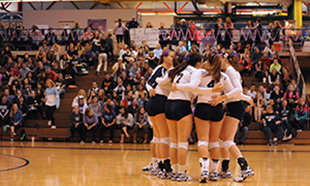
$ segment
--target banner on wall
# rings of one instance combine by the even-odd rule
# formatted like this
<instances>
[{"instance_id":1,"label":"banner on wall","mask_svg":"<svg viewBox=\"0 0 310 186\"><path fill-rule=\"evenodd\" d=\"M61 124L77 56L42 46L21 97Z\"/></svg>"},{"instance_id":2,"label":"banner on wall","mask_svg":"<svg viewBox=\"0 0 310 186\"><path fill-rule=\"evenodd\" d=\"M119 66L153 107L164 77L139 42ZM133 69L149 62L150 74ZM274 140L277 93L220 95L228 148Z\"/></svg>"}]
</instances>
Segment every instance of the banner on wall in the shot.
<instances>
[{"instance_id":1,"label":"banner on wall","mask_svg":"<svg viewBox=\"0 0 310 186\"><path fill-rule=\"evenodd\" d=\"M0 20L6 24L4 25L8 26L9 23L13 23L13 27L15 27L18 23L19 22L21 21L22 23L23 19L23 13L12 13L14 12L8 13L8 12L6 13L0 13Z\"/></svg>"},{"instance_id":2,"label":"banner on wall","mask_svg":"<svg viewBox=\"0 0 310 186\"><path fill-rule=\"evenodd\" d=\"M147 41L147 45L152 48L155 48L157 43L159 42L159 30L156 28L140 28L136 29L130 29L130 39L136 42L134 43L140 47L142 45L142 41L145 40Z\"/></svg>"}]
</instances>

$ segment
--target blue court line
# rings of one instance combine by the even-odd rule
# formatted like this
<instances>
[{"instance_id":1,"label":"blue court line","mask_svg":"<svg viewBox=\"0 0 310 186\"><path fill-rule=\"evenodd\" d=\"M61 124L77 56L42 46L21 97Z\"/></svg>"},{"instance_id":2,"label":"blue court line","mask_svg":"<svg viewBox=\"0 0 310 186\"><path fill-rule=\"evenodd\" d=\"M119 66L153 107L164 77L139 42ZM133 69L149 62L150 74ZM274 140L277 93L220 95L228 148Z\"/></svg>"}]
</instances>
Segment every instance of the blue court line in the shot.
<instances>
[{"instance_id":1,"label":"blue court line","mask_svg":"<svg viewBox=\"0 0 310 186\"><path fill-rule=\"evenodd\" d=\"M7 169L0 170L0 172L5 172L13 170L20 169L26 166L30 163L29 160L26 159L22 157L10 155L2 154L0 154L0 155L5 156L17 158L22 160L26 162L22 165L15 167Z\"/></svg>"},{"instance_id":2,"label":"blue court line","mask_svg":"<svg viewBox=\"0 0 310 186\"><path fill-rule=\"evenodd\" d=\"M100 150L104 151L109 150L113 151L113 150L117 151L121 150L134 151L150 151L150 149L142 149L124 148L96 148L70 147L42 147L18 146L13 146L15 148L20 148L45 149L50 149L69 150ZM310 153L310 150L280 150L273 149L269 150L241 150L241 152L291 152L296 153L294 152L306 153ZM0 146L2 148L12 148L12 146L4 146ZM196 150L187 150L193 152L197 152L198 150L194 149Z\"/></svg>"}]
</instances>

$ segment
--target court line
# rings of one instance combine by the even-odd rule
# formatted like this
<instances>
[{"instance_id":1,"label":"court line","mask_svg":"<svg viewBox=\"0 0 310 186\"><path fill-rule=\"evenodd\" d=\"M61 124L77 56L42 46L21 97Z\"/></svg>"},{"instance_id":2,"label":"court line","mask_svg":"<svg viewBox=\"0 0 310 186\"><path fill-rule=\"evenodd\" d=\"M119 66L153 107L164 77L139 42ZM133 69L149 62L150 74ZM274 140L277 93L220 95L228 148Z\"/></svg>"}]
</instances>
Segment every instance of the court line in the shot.
<instances>
[{"instance_id":1,"label":"court line","mask_svg":"<svg viewBox=\"0 0 310 186\"><path fill-rule=\"evenodd\" d=\"M22 165L15 167L7 169L0 170L0 172L5 172L13 170L20 169L26 166L30 163L30 161L22 157L10 155L2 154L0 154L0 155L5 156L17 158L22 160L26 162Z\"/></svg>"},{"instance_id":2,"label":"court line","mask_svg":"<svg viewBox=\"0 0 310 186\"><path fill-rule=\"evenodd\" d=\"M142 149L124 148L96 148L70 147L39 147L21 146L12 146L15 148L26 148L43 149L52 149L69 150L104 150L102 151L111 150L118 150L137 151L150 151L150 149ZM293 152L293 153L297 152L306 153L310 153L310 150L280 150L273 149L269 150L241 150L241 152ZM13 147L11 146L5 146L1 145L0 147L11 148ZM195 149L193 150L192 150L191 149L187 151L195 152L199 151Z\"/></svg>"}]
</instances>

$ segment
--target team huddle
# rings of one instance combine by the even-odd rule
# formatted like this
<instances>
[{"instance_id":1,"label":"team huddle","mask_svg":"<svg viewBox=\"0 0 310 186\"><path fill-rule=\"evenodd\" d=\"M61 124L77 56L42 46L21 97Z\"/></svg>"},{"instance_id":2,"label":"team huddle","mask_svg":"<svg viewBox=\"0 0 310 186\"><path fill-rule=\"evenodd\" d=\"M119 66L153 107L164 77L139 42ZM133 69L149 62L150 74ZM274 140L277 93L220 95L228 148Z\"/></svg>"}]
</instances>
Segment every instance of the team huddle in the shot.
<instances>
[{"instance_id":1,"label":"team huddle","mask_svg":"<svg viewBox=\"0 0 310 186\"><path fill-rule=\"evenodd\" d=\"M237 182L241 182L255 174L249 167L247 162L233 141L239 123L242 119L245 111L244 101L252 104L251 97L242 94L241 78L238 68L239 59L232 51L228 50L222 53L218 53L214 51L208 53L205 63L201 54L194 52L190 53L184 52L177 57L174 51L167 49L162 54L157 67L154 70L147 82L147 88L150 97L147 107L147 111L153 126L153 137L151 145L151 151L152 161L151 165L146 168L150 173L163 179L170 179L173 181L190 181L191 177L186 173L186 163L188 148L188 139L192 130L193 122L194 121L198 139L198 144L199 162L197 162L201 169L201 174L199 180L202 184L211 181L215 181L219 178L231 178L232 175L229 169L229 153L237 160L241 170L240 175L233 180ZM220 158L222 158L221 170L218 172L220 164ZM195 109L191 108L195 101ZM224 102L226 106L226 112L224 112Z\"/></svg>"}]
</instances>

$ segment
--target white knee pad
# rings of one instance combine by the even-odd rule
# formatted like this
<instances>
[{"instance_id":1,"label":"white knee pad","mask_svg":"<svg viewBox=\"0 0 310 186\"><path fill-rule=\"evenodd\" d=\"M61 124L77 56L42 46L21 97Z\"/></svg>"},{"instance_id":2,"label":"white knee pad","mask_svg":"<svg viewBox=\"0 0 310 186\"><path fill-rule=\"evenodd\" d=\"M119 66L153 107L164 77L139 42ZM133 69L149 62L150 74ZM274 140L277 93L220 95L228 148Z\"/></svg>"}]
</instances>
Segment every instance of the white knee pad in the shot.
<instances>
[{"instance_id":1,"label":"white knee pad","mask_svg":"<svg viewBox=\"0 0 310 186\"><path fill-rule=\"evenodd\" d=\"M202 146L203 145L207 147L208 147L208 142L206 141L198 141L198 147Z\"/></svg>"},{"instance_id":2,"label":"white knee pad","mask_svg":"<svg viewBox=\"0 0 310 186\"><path fill-rule=\"evenodd\" d=\"M170 146L171 138L169 137L162 137L164 138L160 138L160 143L163 143L169 146Z\"/></svg>"},{"instance_id":3,"label":"white knee pad","mask_svg":"<svg viewBox=\"0 0 310 186\"><path fill-rule=\"evenodd\" d=\"M220 147L219 144L219 142L210 142L209 145L210 150L214 148Z\"/></svg>"},{"instance_id":4,"label":"white knee pad","mask_svg":"<svg viewBox=\"0 0 310 186\"><path fill-rule=\"evenodd\" d=\"M178 149L178 144L176 143L171 142L170 144L170 148L173 148Z\"/></svg>"},{"instance_id":5,"label":"white knee pad","mask_svg":"<svg viewBox=\"0 0 310 186\"><path fill-rule=\"evenodd\" d=\"M224 148L228 151L231 146L236 144L232 141L230 140L226 140L228 141L224 141L222 144Z\"/></svg>"},{"instance_id":6,"label":"white knee pad","mask_svg":"<svg viewBox=\"0 0 310 186\"><path fill-rule=\"evenodd\" d=\"M152 141L150 142L156 144L158 140L158 138L157 137L153 137Z\"/></svg>"},{"instance_id":7,"label":"white knee pad","mask_svg":"<svg viewBox=\"0 0 310 186\"><path fill-rule=\"evenodd\" d=\"M186 150L188 150L188 142L179 142L178 144L178 148L182 148Z\"/></svg>"}]
</instances>

